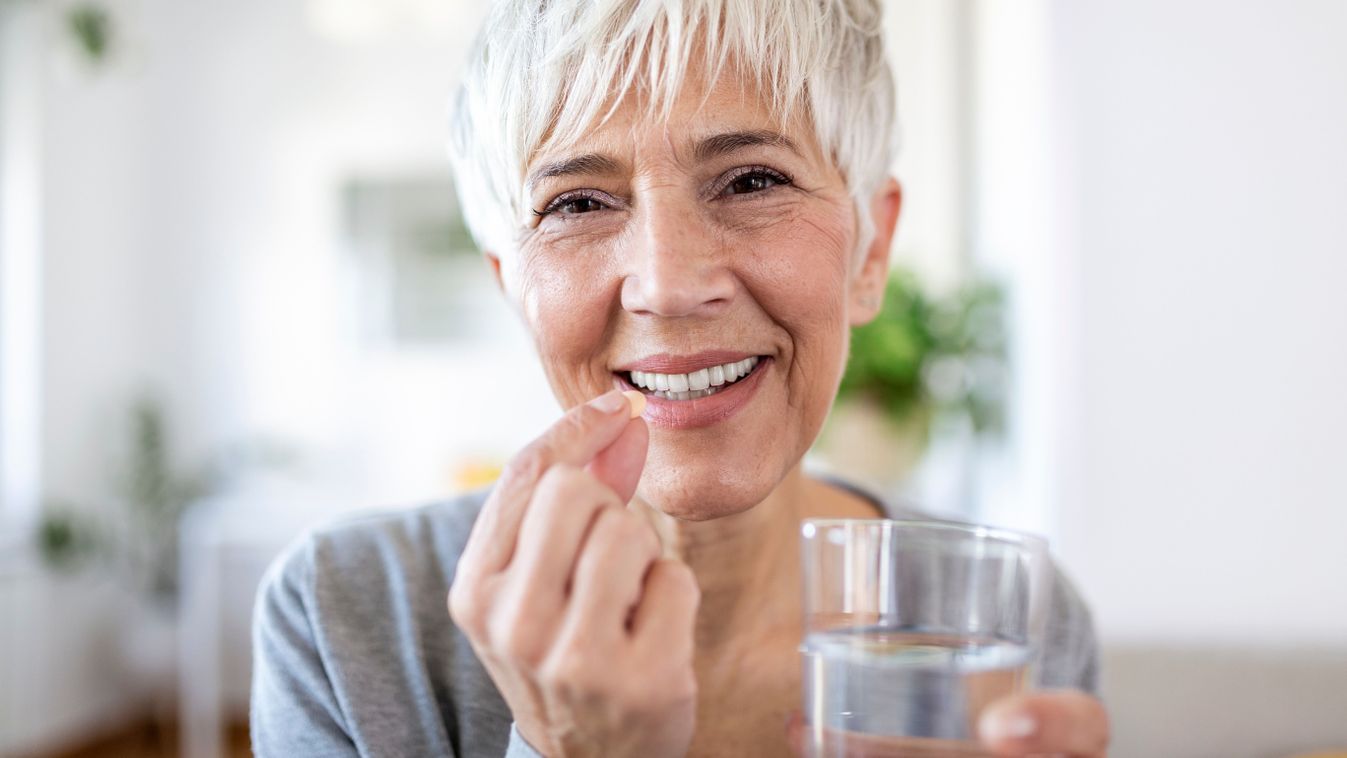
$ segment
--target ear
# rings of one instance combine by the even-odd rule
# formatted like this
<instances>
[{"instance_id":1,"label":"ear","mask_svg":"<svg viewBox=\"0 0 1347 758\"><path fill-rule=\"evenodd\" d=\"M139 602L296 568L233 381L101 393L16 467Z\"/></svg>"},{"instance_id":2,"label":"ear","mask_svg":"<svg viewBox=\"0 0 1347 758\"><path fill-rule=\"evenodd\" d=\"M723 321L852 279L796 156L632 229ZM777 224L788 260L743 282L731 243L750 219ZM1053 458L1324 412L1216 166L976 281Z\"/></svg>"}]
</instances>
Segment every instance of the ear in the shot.
<instances>
[{"instance_id":1,"label":"ear","mask_svg":"<svg viewBox=\"0 0 1347 758\"><path fill-rule=\"evenodd\" d=\"M875 235L866 250L858 270L853 274L850 291L850 325L858 326L873 320L882 307L888 277L890 249L901 208L902 196L901 186L895 178L889 177L871 199L870 211Z\"/></svg>"},{"instance_id":2,"label":"ear","mask_svg":"<svg viewBox=\"0 0 1347 758\"><path fill-rule=\"evenodd\" d=\"M502 273L502 263L500 257L492 251L484 251L484 256L498 287L502 294L507 294Z\"/></svg>"}]
</instances>

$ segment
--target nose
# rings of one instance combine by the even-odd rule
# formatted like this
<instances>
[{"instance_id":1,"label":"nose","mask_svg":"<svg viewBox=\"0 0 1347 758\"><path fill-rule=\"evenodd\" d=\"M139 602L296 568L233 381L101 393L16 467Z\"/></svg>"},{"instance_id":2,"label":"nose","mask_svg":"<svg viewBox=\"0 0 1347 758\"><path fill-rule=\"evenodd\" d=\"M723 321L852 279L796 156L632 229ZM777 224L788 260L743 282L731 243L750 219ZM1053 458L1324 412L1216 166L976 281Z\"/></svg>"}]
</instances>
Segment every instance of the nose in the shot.
<instances>
[{"instance_id":1,"label":"nose","mask_svg":"<svg viewBox=\"0 0 1347 758\"><path fill-rule=\"evenodd\" d=\"M668 200L651 199L637 215L631 247L624 256L627 266L622 288L622 306L630 312L672 317L714 315L730 307L736 288L735 278L727 263L727 252L707 220L697 212L695 205Z\"/></svg>"}]
</instances>

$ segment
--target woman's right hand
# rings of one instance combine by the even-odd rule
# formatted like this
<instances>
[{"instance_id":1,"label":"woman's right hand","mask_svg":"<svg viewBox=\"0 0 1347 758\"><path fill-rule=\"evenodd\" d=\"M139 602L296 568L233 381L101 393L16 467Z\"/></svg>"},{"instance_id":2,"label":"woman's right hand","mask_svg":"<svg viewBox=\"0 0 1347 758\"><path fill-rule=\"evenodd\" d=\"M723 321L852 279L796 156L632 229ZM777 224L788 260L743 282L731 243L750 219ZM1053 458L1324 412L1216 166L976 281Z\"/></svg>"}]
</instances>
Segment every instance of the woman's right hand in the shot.
<instances>
[{"instance_id":1,"label":"woman's right hand","mask_svg":"<svg viewBox=\"0 0 1347 758\"><path fill-rule=\"evenodd\" d=\"M629 399L615 390L573 409L509 462L476 522L459 563L449 595L449 609L511 709L520 735L544 756L682 756L688 749L695 725L696 683L693 671L693 628L700 590L686 564L663 558L654 529L638 514L627 509L644 464L649 433L642 418L631 418Z\"/></svg>"}]
</instances>

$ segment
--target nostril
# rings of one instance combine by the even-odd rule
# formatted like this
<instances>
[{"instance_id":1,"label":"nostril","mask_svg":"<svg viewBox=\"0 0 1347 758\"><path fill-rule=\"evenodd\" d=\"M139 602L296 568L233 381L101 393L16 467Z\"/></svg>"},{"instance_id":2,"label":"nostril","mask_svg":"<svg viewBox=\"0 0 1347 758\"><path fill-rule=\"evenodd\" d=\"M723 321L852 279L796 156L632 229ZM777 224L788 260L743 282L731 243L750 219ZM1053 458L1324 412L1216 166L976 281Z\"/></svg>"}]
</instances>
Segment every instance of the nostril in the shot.
<instances>
[{"instance_id":1,"label":"nostril","mask_svg":"<svg viewBox=\"0 0 1347 758\"><path fill-rule=\"evenodd\" d=\"M717 314L732 306L737 288L735 276L729 269L710 260L698 260L696 256L682 256L671 252L660 260L647 262L640 270L629 275L623 283L622 304L627 311L671 317L698 315L708 316Z\"/></svg>"}]
</instances>

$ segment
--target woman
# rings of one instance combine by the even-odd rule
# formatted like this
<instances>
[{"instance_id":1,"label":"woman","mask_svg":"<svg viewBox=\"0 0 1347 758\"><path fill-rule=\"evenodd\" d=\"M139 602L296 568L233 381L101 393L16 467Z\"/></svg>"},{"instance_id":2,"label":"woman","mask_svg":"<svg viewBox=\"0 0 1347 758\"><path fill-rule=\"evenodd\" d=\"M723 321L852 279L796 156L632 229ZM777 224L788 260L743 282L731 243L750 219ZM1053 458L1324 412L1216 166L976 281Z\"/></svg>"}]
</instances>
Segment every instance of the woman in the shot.
<instances>
[{"instance_id":1,"label":"woman","mask_svg":"<svg viewBox=\"0 0 1347 758\"><path fill-rule=\"evenodd\" d=\"M470 62L454 122L454 157L466 213L505 294L519 308L565 416L512 460L494 489L450 503L343 524L308 536L272 571L258 602L253 728L259 755L781 755L792 751L788 722L800 701L798 524L805 517L876 517L894 512L857 490L807 477L799 466L832 404L845 362L849 328L877 314L901 197L889 167L894 95L880 40L880 9L874 0L509 0L494 7ZM1062 689L1011 698L987 709L980 736L1000 754L1103 755L1107 717L1093 697L1095 654L1087 612L1060 581L1041 684Z\"/></svg>"}]
</instances>

